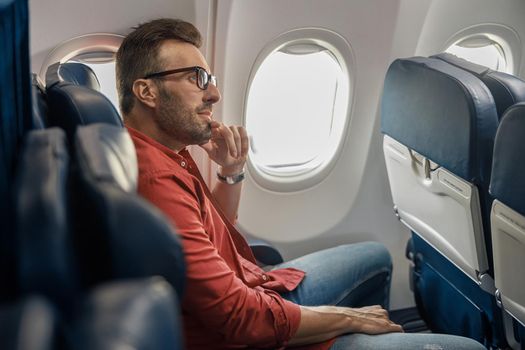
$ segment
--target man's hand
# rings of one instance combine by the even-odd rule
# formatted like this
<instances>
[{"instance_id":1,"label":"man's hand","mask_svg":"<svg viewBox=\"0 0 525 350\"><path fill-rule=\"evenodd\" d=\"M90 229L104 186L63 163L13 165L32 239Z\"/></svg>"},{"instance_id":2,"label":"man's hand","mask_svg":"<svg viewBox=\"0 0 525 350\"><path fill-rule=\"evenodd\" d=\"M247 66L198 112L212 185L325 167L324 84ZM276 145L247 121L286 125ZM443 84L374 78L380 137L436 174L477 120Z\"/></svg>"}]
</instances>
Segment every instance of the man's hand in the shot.
<instances>
[{"instance_id":1,"label":"man's hand","mask_svg":"<svg viewBox=\"0 0 525 350\"><path fill-rule=\"evenodd\" d=\"M377 305L358 308L353 308L333 306L318 306L314 307L300 306L301 310L301 320L299 328L288 344L293 346L317 343L336 337L343 334L352 333L380 334L394 332L403 332L402 327L392 322L388 317L387 311Z\"/></svg>"},{"instance_id":2,"label":"man's hand","mask_svg":"<svg viewBox=\"0 0 525 350\"><path fill-rule=\"evenodd\" d=\"M322 306L311 308L315 311L323 313L338 313L347 316L351 322L348 331L352 333L379 334L393 332L404 332L401 326L392 322L388 316L388 312L379 305L374 305L358 308L354 308L331 306Z\"/></svg>"},{"instance_id":3,"label":"man's hand","mask_svg":"<svg viewBox=\"0 0 525 350\"><path fill-rule=\"evenodd\" d=\"M227 126L213 120L210 124L212 131L212 136L209 142L200 145L208 154L211 160L212 160L222 167L221 172L223 176L235 175L242 171L247 158L249 147L249 141L245 127L240 126Z\"/></svg>"}]
</instances>

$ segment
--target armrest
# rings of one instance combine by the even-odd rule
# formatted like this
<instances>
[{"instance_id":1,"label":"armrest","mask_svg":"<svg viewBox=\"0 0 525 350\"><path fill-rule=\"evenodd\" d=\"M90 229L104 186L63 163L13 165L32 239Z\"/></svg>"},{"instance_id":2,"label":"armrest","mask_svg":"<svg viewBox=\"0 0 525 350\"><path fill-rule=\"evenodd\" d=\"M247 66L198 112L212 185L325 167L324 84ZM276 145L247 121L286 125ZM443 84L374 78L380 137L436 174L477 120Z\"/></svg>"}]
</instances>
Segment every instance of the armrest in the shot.
<instances>
[{"instance_id":1,"label":"armrest","mask_svg":"<svg viewBox=\"0 0 525 350\"><path fill-rule=\"evenodd\" d=\"M281 255L277 249L269 243L263 240L257 239L248 239L248 243L251 248L254 255L257 261L262 265L276 265L281 263L284 261Z\"/></svg>"}]
</instances>

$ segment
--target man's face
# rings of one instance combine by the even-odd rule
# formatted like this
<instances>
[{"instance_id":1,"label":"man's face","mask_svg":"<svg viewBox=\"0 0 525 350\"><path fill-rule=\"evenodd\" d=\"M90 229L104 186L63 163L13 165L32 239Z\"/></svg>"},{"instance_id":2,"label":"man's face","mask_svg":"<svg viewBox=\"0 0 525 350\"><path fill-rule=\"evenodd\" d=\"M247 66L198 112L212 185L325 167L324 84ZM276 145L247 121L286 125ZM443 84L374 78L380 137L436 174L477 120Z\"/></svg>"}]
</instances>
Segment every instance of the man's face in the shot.
<instances>
[{"instance_id":1,"label":"man's face","mask_svg":"<svg viewBox=\"0 0 525 350\"><path fill-rule=\"evenodd\" d=\"M201 90L196 83L196 73L192 71L173 74L158 80L156 84L159 92L157 113L155 115L156 122L160 129L169 137L185 145L199 144L206 143L211 137L212 105L220 100L220 94L216 87L209 83L207 90ZM191 44L172 41L168 41L162 45L159 54L162 63L166 70L197 66L203 67L209 72L208 65L199 50Z\"/></svg>"}]
</instances>

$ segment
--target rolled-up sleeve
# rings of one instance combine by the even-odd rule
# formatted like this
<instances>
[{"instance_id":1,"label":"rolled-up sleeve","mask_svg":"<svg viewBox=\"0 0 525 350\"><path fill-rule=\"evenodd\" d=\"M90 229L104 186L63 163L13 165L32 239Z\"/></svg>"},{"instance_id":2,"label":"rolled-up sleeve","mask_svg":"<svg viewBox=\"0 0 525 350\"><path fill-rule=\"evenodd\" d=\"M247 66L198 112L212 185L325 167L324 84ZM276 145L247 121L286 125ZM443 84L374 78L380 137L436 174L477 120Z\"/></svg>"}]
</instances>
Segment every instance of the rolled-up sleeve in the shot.
<instances>
[{"instance_id":1,"label":"rolled-up sleeve","mask_svg":"<svg viewBox=\"0 0 525 350\"><path fill-rule=\"evenodd\" d=\"M146 181L141 181L140 193L162 210L170 219L181 237L185 253L187 269L186 290L182 305L183 311L205 328L202 332L214 333L226 343L244 345L252 347L266 347L277 348L285 345L298 329L300 321L300 307L282 298L277 292L260 286L250 287L242 280L237 271L242 270L235 252L234 246L229 235L209 232L215 230L226 230L225 225L220 225L209 217L215 210L205 197L202 188L197 184L186 182L171 175L151 177Z\"/></svg>"}]
</instances>

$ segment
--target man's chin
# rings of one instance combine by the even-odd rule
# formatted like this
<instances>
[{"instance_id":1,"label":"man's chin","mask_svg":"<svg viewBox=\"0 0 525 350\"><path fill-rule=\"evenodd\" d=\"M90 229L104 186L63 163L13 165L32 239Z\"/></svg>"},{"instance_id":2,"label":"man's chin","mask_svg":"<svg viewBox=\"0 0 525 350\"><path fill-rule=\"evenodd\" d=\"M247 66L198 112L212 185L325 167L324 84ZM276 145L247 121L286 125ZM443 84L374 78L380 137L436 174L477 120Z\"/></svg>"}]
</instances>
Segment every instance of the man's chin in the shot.
<instances>
[{"instance_id":1,"label":"man's chin","mask_svg":"<svg viewBox=\"0 0 525 350\"><path fill-rule=\"evenodd\" d=\"M203 137L200 142L197 142L198 145L203 145L208 143L209 141L210 143L211 138L212 134L211 136L211 132L210 130L209 134L205 135L203 135Z\"/></svg>"}]
</instances>

